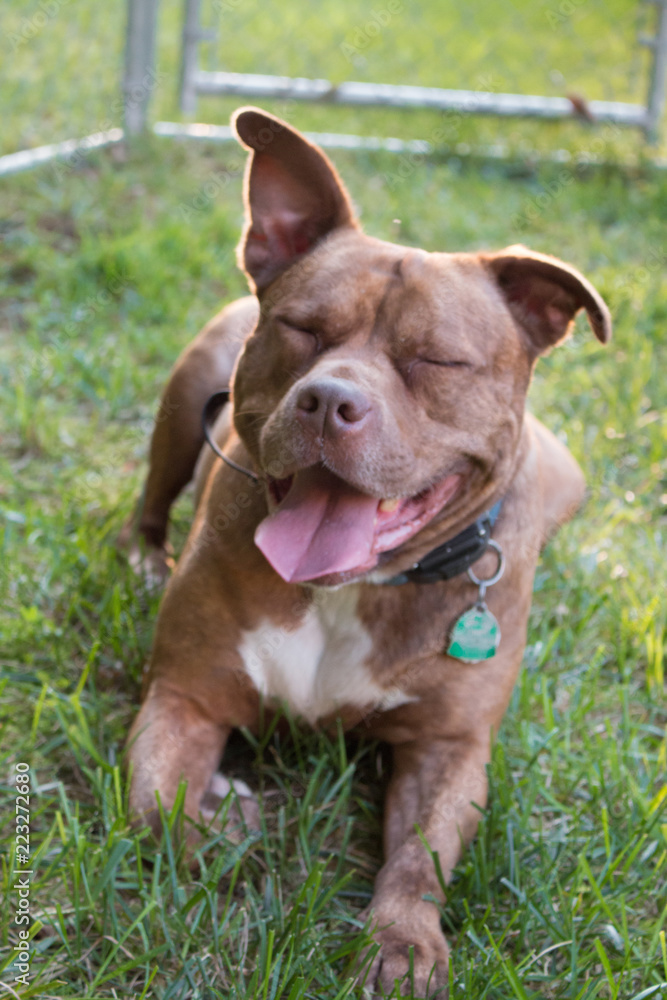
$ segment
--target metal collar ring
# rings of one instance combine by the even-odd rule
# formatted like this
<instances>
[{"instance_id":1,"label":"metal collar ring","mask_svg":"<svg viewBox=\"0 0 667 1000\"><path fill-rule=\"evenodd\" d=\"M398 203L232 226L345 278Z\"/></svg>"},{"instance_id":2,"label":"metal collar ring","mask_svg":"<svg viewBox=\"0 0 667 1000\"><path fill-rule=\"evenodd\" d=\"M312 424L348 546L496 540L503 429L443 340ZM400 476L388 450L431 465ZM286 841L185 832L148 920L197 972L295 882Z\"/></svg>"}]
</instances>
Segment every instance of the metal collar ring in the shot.
<instances>
[{"instance_id":1,"label":"metal collar ring","mask_svg":"<svg viewBox=\"0 0 667 1000\"><path fill-rule=\"evenodd\" d=\"M479 579L473 571L472 568L468 568L467 573L469 578L473 584L480 587L480 597L483 597L486 588L498 582L503 576L506 564L504 555L501 547L499 543L493 539L489 539L487 546L496 552L498 559L498 564L495 572L492 576L485 579Z\"/></svg>"}]
</instances>

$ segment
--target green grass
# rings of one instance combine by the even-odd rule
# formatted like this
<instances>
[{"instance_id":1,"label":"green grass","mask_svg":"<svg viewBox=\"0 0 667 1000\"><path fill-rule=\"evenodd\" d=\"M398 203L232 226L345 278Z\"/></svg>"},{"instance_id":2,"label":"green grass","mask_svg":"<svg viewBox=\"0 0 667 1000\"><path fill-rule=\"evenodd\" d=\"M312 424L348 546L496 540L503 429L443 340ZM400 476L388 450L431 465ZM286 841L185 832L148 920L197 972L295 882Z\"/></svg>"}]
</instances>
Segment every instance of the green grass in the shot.
<instances>
[{"instance_id":1,"label":"green grass","mask_svg":"<svg viewBox=\"0 0 667 1000\"><path fill-rule=\"evenodd\" d=\"M215 309L246 288L232 261L240 224L241 159L235 148L179 145L152 139L131 149L102 152L73 169L46 168L1 182L0 397L3 430L0 457L0 635L1 815L0 978L22 997L149 997L184 1000L353 997L349 964L366 939L359 921L380 862L381 789L389 764L381 747L294 729L288 741L270 733L260 746L239 736L233 743L230 770L267 796L262 835L238 844L215 843L202 853L202 874L190 875L170 837L156 850L128 827L123 744L138 701L141 669L149 650L159 598L138 584L114 549L116 535L140 488L156 399L174 357ZM576 263L608 299L615 319L615 340L603 350L582 321L573 340L541 362L531 392L531 407L567 442L586 470L590 491L587 507L552 543L539 566L525 667L494 751L490 800L476 840L458 867L442 915L453 955L452 999L524 1000L528 997L635 1000L666 995L667 751L663 659L667 487L665 370L667 177L654 170L532 168L519 157L505 165L449 156L420 164L381 155L335 155L370 233L435 250L500 247L518 240ZM16 942L14 763L31 767L32 930L30 988L17 987L11 966ZM439 123L436 117L306 108L291 110L297 125L387 133L426 134ZM574 136L569 129L463 121L459 133L475 142L513 132L545 149ZM13 149L31 103L35 141L68 136L67 123L37 112L28 88L16 94L5 142ZM70 71L71 121L84 132L91 122ZM424 42L424 83L440 79L432 39ZM188 496L177 507L175 538L182 544L192 508ZM63 7L71 18L102 18L87 5ZM410 69L420 52L406 44L395 57ZM525 89L543 88L527 72Z\"/></svg>"}]
</instances>

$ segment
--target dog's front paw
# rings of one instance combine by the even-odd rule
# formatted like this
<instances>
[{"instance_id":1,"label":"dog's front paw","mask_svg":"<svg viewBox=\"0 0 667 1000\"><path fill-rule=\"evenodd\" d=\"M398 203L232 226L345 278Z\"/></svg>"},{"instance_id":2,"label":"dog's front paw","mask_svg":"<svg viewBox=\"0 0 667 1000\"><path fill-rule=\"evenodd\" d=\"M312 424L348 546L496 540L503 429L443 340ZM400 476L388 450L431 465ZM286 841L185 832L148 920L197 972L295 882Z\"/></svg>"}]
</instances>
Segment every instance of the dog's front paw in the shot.
<instances>
[{"instance_id":1,"label":"dog's front paw","mask_svg":"<svg viewBox=\"0 0 667 1000\"><path fill-rule=\"evenodd\" d=\"M159 590L163 588L168 580L175 566L175 561L168 546L156 547L142 546L138 543L134 543L127 553L127 560L131 568L150 590Z\"/></svg>"},{"instance_id":2,"label":"dog's front paw","mask_svg":"<svg viewBox=\"0 0 667 1000\"><path fill-rule=\"evenodd\" d=\"M373 913L373 937L380 947L367 971L358 978L364 984L364 994L373 997L390 996L398 983L401 995L423 998L439 998L445 1000L447 993L449 948L440 926L439 916L434 904L421 902L417 905L398 902L390 907L382 907Z\"/></svg>"},{"instance_id":3,"label":"dog's front paw","mask_svg":"<svg viewBox=\"0 0 667 1000\"><path fill-rule=\"evenodd\" d=\"M117 551L123 555L130 567L149 589L161 590L168 580L175 566L172 549L166 540L166 526L157 530L141 529L136 522L136 513L133 513L122 527L116 542Z\"/></svg>"},{"instance_id":4,"label":"dog's front paw","mask_svg":"<svg viewBox=\"0 0 667 1000\"><path fill-rule=\"evenodd\" d=\"M241 779L228 779L219 773L215 773L200 803L200 815L205 825L221 826L230 840L240 840L247 832L261 828L259 803L247 785Z\"/></svg>"}]
</instances>

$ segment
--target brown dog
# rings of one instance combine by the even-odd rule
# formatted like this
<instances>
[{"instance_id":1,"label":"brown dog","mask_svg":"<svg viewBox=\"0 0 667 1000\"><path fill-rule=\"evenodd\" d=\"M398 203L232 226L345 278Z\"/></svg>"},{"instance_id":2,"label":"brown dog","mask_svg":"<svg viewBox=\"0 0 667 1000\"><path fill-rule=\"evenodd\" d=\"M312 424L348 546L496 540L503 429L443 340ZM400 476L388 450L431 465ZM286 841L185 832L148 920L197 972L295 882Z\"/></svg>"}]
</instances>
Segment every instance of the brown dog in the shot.
<instances>
[{"instance_id":1,"label":"brown dog","mask_svg":"<svg viewBox=\"0 0 667 1000\"><path fill-rule=\"evenodd\" d=\"M216 426L217 441L251 478L204 451L198 472L199 502L191 534L163 599L143 705L130 735L132 809L156 825L156 790L168 809L182 777L187 779L186 814L208 820L231 784L216 771L232 727L256 729L280 701L311 725L325 726L337 718L393 745L394 765L386 802L385 855L372 903L380 948L368 981L389 991L406 973L413 948L415 995L430 995L446 984L448 949L432 897L442 896L432 860L415 829L418 825L448 877L475 829L486 798L486 764L522 660L535 566L543 542L573 513L584 495L583 474L564 446L523 409L535 359L565 337L578 310L584 308L600 342L610 338L610 316L598 293L574 268L516 245L499 253L429 253L380 241L361 234L344 187L324 154L285 124L254 108L235 115L237 135L250 152L246 182L247 223L239 254L256 294L225 308L185 352L172 374L152 441L151 466L138 529L155 553L164 552L169 506L193 473L203 442L199 415L208 396L233 382L233 409L227 406ZM251 816L250 790L237 782L237 805ZM479 581L498 578L485 597Z\"/></svg>"}]
</instances>

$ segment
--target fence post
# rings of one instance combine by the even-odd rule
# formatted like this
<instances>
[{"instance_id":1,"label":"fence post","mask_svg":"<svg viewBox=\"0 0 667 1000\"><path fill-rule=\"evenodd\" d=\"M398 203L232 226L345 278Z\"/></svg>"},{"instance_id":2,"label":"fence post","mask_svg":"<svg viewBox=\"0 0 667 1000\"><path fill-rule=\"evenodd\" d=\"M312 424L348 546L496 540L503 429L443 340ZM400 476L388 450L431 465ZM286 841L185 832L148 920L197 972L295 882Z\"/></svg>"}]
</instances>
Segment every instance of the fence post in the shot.
<instances>
[{"instance_id":1,"label":"fence post","mask_svg":"<svg viewBox=\"0 0 667 1000\"><path fill-rule=\"evenodd\" d=\"M667 79L667 0L658 0L657 23L655 36L652 40L653 57L647 102L647 108L645 132L649 142L655 144L659 141L659 130L665 106Z\"/></svg>"},{"instance_id":2,"label":"fence post","mask_svg":"<svg viewBox=\"0 0 667 1000\"><path fill-rule=\"evenodd\" d=\"M155 58L157 23L159 0L127 0L127 17L124 76L123 80L124 126L127 135L135 135L144 131L146 127L149 103L155 83Z\"/></svg>"},{"instance_id":3,"label":"fence post","mask_svg":"<svg viewBox=\"0 0 667 1000\"><path fill-rule=\"evenodd\" d=\"M200 0L184 0L184 7L181 58L180 99L181 111L185 114L193 114L196 108L197 96L195 77L198 67L199 42L204 38L199 22L200 8Z\"/></svg>"}]
</instances>

